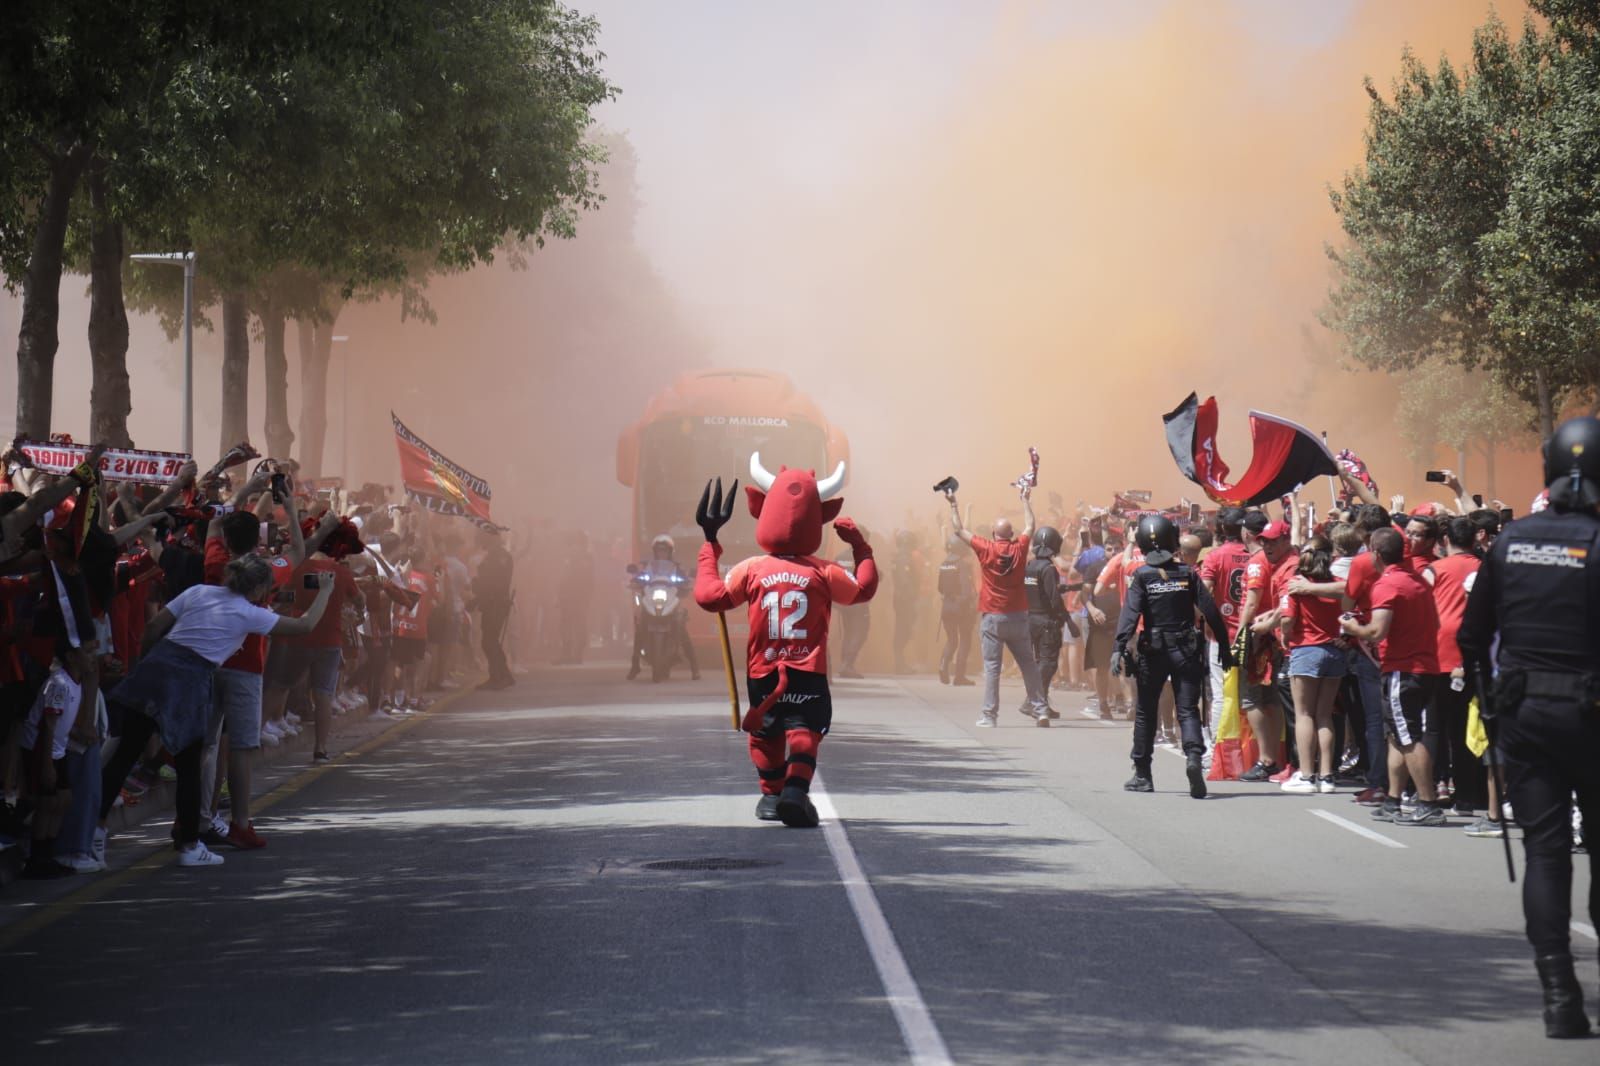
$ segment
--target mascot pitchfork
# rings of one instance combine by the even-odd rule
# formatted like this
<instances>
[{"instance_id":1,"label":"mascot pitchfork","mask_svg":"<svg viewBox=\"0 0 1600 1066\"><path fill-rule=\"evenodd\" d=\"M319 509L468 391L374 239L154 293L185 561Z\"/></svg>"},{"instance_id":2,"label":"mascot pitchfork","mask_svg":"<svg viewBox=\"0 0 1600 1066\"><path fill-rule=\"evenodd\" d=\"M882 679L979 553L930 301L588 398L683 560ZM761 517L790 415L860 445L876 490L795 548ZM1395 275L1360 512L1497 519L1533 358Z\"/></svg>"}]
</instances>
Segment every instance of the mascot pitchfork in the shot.
<instances>
[{"instance_id":1,"label":"mascot pitchfork","mask_svg":"<svg viewBox=\"0 0 1600 1066\"><path fill-rule=\"evenodd\" d=\"M725 611L745 602L749 605L748 692L751 707L741 727L749 734L749 751L760 780L759 820L779 820L790 827L816 827L819 818L808 796L820 742L830 727L832 710L827 677L827 639L832 605L865 602L876 592L878 577L870 546L850 518L840 516L845 467L842 461L830 476L819 481L813 471L780 469L776 476L766 471L757 452L751 456L750 475L755 484L746 488L750 513L757 519L756 542L767 553L735 563L724 580L719 573L717 532L732 516L737 480L724 498L720 477L707 485L695 517L707 538L699 553L694 599L706 611ZM814 556L822 542L824 524L830 521L842 541L852 549L856 573Z\"/></svg>"}]
</instances>

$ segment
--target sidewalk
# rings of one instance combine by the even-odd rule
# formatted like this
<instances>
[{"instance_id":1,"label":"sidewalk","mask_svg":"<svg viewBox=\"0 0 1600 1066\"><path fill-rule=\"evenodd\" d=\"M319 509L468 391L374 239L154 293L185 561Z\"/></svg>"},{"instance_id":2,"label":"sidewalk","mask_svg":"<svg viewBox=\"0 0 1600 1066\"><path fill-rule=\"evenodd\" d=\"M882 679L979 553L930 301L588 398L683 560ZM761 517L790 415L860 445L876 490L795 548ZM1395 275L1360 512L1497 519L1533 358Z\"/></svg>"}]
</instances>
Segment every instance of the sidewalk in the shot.
<instances>
[{"instance_id":1,"label":"sidewalk","mask_svg":"<svg viewBox=\"0 0 1600 1066\"><path fill-rule=\"evenodd\" d=\"M0 930L41 906L131 866L160 849L170 849L169 831L175 802L175 783L160 780L143 794L135 807L115 806L108 817L109 839L106 871L46 881L23 881L18 878L22 863L22 848L12 847L0 852ZM441 694L426 711L392 718L375 718L364 708L334 716L330 730L328 749L332 759L321 767L338 767L344 755L400 726L435 712L473 689L470 684ZM252 772L252 806L301 774L312 770L313 731L307 719L299 736L286 738L278 747L261 747ZM270 848L271 817L253 818ZM225 858L236 850L230 847L217 849Z\"/></svg>"}]
</instances>

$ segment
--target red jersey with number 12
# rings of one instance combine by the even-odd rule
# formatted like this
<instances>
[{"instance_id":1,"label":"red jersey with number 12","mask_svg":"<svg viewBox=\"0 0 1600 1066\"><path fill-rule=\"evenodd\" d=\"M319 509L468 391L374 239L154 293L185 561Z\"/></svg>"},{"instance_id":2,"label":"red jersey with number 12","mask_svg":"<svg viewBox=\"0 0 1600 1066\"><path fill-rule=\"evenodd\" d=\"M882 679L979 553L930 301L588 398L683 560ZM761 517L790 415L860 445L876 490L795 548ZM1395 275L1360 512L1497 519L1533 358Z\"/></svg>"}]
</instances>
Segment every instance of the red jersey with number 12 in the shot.
<instances>
[{"instance_id":1,"label":"red jersey with number 12","mask_svg":"<svg viewBox=\"0 0 1600 1066\"><path fill-rule=\"evenodd\" d=\"M810 556L786 557L768 555L749 558L733 566L724 581L733 604L749 603L748 673L752 677L766 676L784 662L791 668L820 673L827 671L826 648L832 605L854 603L861 590L854 577L842 566Z\"/></svg>"}]
</instances>

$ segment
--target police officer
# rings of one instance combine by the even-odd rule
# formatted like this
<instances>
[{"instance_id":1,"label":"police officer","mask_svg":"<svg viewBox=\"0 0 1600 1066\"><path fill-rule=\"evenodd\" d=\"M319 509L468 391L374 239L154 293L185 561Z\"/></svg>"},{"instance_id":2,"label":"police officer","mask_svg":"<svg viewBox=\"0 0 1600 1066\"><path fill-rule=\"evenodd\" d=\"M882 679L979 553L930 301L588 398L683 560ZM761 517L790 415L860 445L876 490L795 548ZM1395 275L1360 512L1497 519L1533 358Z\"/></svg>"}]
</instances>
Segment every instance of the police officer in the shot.
<instances>
[{"instance_id":1,"label":"police officer","mask_svg":"<svg viewBox=\"0 0 1600 1066\"><path fill-rule=\"evenodd\" d=\"M957 686L972 686L976 684L967 675L967 666L973 635L976 631L978 618L976 585L969 552L965 552L960 539L949 533L946 537L946 553L938 569L938 590L941 597L941 611L940 620L945 636L939 667L939 681Z\"/></svg>"},{"instance_id":2,"label":"police officer","mask_svg":"<svg viewBox=\"0 0 1600 1066\"><path fill-rule=\"evenodd\" d=\"M1192 798L1204 798L1207 793L1202 763L1205 747L1198 712L1199 690L1207 675L1205 644L1196 625L1197 612L1207 622L1220 645L1225 669L1232 667L1224 619L1194 568L1175 560L1180 538L1175 523L1160 515L1141 518L1136 531L1136 543L1144 555L1144 564L1132 574L1117 630L1112 668L1115 673L1129 668L1128 644L1137 638L1138 657L1133 665L1138 689L1132 756L1134 775L1123 787L1130 792L1152 792L1153 739L1162 689L1170 678L1174 684L1176 708L1187 762L1187 776Z\"/></svg>"},{"instance_id":3,"label":"police officer","mask_svg":"<svg viewBox=\"0 0 1600 1066\"><path fill-rule=\"evenodd\" d=\"M1059 712L1048 706L1050 684L1058 669L1062 645L1062 626L1071 622L1062 599L1063 590L1055 561L1063 542L1060 532L1052 526L1042 526L1033 534L1032 556L1025 569L1024 586L1028 602L1030 638L1040 674L1041 687L1046 697L1048 718L1060 718Z\"/></svg>"},{"instance_id":4,"label":"police officer","mask_svg":"<svg viewBox=\"0 0 1600 1066\"><path fill-rule=\"evenodd\" d=\"M1546 1033L1551 1038L1582 1037L1590 1031L1570 946L1571 882L1571 797L1575 794L1587 825L1600 824L1600 510L1600 420L1588 417L1566 421L1544 445L1544 469L1550 508L1512 523L1501 532L1477 574L1457 637L1465 662L1480 680L1496 675L1487 702L1508 778L1510 803L1523 830L1526 867L1523 894L1526 925L1543 990ZM1600 849L1590 847L1590 916L1600 924Z\"/></svg>"},{"instance_id":5,"label":"police officer","mask_svg":"<svg viewBox=\"0 0 1600 1066\"><path fill-rule=\"evenodd\" d=\"M675 540L664 532L652 540L652 558L636 568L631 568L633 574L630 584L641 588L652 580L668 580L687 588L692 582L675 561ZM689 667L692 679L698 680L700 676L692 642L688 634L686 610L680 609L672 619L673 642ZM644 646L645 626L642 607L635 615L635 635L631 665L626 679L633 680L640 674Z\"/></svg>"}]
</instances>

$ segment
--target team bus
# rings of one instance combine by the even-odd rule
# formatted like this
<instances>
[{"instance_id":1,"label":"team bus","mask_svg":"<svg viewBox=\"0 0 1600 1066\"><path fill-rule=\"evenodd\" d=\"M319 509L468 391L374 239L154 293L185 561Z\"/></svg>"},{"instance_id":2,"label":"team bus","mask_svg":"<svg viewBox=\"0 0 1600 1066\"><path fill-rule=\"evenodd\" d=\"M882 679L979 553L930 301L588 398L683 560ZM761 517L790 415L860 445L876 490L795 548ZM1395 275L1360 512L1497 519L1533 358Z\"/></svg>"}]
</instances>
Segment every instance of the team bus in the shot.
<instances>
[{"instance_id":1,"label":"team bus","mask_svg":"<svg viewBox=\"0 0 1600 1066\"><path fill-rule=\"evenodd\" d=\"M825 477L841 461L848 461L848 442L843 432L828 422L816 404L780 372L729 369L701 371L684 375L649 401L641 418L620 435L617 451L617 479L633 493L632 543L634 559L648 559L652 540L663 532L675 538L679 563L690 574L703 536L694 522L695 509L707 478L721 475L726 489L737 476L741 487L749 483L750 454L759 452L764 466L775 473L780 465L813 469ZM719 536L726 566L758 551L753 539L754 525L741 498L732 521ZM697 645L709 640L711 629L703 611L691 611L691 631ZM743 619L728 618L742 631Z\"/></svg>"}]
</instances>

